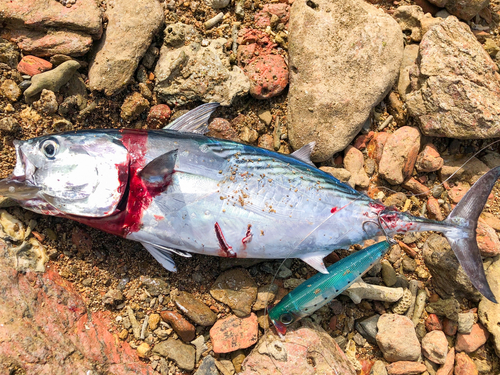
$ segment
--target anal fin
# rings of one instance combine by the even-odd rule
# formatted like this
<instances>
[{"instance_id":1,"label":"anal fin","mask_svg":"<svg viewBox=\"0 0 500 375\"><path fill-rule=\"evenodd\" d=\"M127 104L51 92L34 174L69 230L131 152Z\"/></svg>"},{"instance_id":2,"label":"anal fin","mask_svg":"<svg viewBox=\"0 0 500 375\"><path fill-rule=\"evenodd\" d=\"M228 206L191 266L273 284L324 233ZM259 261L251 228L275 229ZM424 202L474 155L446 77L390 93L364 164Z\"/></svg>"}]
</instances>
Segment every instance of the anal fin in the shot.
<instances>
[{"instance_id":1,"label":"anal fin","mask_svg":"<svg viewBox=\"0 0 500 375\"><path fill-rule=\"evenodd\" d=\"M142 242L142 244L147 251L167 270L173 272L177 272L177 269L174 260L173 260L170 252L154 246L150 244Z\"/></svg>"},{"instance_id":2,"label":"anal fin","mask_svg":"<svg viewBox=\"0 0 500 375\"><path fill-rule=\"evenodd\" d=\"M165 246L145 241L140 242L143 244L147 244L156 248L161 251L163 251L173 253L180 256L188 258L192 257L192 254L183 250L175 249Z\"/></svg>"},{"instance_id":3,"label":"anal fin","mask_svg":"<svg viewBox=\"0 0 500 375\"><path fill-rule=\"evenodd\" d=\"M299 259L301 259L319 272L324 274L328 274L329 273L327 269L324 264L323 260L324 256L320 255L313 255L311 256L304 256Z\"/></svg>"}]
</instances>

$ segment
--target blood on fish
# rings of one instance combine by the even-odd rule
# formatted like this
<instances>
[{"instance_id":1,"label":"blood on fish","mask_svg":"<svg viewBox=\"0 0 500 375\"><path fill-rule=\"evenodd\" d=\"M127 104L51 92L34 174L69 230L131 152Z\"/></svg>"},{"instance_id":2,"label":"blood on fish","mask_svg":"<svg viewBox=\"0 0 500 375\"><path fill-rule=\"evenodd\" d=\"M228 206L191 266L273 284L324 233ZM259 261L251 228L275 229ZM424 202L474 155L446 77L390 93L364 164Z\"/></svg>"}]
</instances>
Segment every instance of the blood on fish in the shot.
<instances>
[{"instance_id":1,"label":"blood on fish","mask_svg":"<svg viewBox=\"0 0 500 375\"><path fill-rule=\"evenodd\" d=\"M216 221L215 226L215 231L217 239L219 243L220 248L224 254L220 256L223 256L231 258L236 258L237 256L232 247L226 241L223 234L219 224Z\"/></svg>"},{"instance_id":2,"label":"blood on fish","mask_svg":"<svg viewBox=\"0 0 500 375\"><path fill-rule=\"evenodd\" d=\"M155 219L158 221L164 220L165 219L164 216L158 215L154 215Z\"/></svg>"},{"instance_id":3,"label":"blood on fish","mask_svg":"<svg viewBox=\"0 0 500 375\"><path fill-rule=\"evenodd\" d=\"M371 202L369 204L369 207L377 211L377 214L387 208L382 204Z\"/></svg>"},{"instance_id":4,"label":"blood on fish","mask_svg":"<svg viewBox=\"0 0 500 375\"><path fill-rule=\"evenodd\" d=\"M331 209L331 213L334 214L339 211L339 208L335 206L336 207L334 207Z\"/></svg>"},{"instance_id":5,"label":"blood on fish","mask_svg":"<svg viewBox=\"0 0 500 375\"><path fill-rule=\"evenodd\" d=\"M243 237L242 242L243 246L243 250L246 250L246 247L247 243L251 242L253 236L251 232L251 225L249 224L246 231L245 237Z\"/></svg>"}]
</instances>

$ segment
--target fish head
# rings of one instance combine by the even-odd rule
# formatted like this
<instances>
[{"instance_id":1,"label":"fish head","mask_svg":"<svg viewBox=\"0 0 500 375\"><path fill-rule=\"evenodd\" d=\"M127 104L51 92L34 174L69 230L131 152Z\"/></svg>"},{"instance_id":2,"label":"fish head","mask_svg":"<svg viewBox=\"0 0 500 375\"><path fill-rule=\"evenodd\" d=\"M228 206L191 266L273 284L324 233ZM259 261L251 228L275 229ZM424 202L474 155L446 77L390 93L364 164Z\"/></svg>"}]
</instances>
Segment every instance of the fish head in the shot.
<instances>
[{"instance_id":1,"label":"fish head","mask_svg":"<svg viewBox=\"0 0 500 375\"><path fill-rule=\"evenodd\" d=\"M88 217L101 217L113 214L118 206L127 186L129 170L129 155L127 149L115 138L103 132L89 132L77 133L73 132L39 137L24 141L14 141L16 153L16 165L10 177L0 181L0 194L15 199L24 207L40 213L52 215L74 215Z\"/></svg>"},{"instance_id":2,"label":"fish head","mask_svg":"<svg viewBox=\"0 0 500 375\"><path fill-rule=\"evenodd\" d=\"M284 304L279 303L269 311L269 317L275 327L277 331L280 336L284 336L286 333L288 325L289 326L300 319L300 316L293 311L292 311Z\"/></svg>"}]
</instances>

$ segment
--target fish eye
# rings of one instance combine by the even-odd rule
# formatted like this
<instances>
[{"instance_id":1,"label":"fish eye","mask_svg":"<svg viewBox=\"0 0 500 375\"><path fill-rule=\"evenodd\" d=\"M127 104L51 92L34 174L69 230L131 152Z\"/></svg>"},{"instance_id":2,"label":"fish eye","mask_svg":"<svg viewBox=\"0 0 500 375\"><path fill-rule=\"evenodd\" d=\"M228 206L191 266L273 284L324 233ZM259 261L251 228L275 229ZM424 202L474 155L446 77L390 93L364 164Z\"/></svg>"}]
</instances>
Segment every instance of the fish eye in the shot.
<instances>
[{"instance_id":1,"label":"fish eye","mask_svg":"<svg viewBox=\"0 0 500 375\"><path fill-rule=\"evenodd\" d=\"M54 139L50 139L45 141L41 144L42 153L43 152L46 157L50 159L54 157L56 154L58 150L58 143Z\"/></svg>"},{"instance_id":2,"label":"fish eye","mask_svg":"<svg viewBox=\"0 0 500 375\"><path fill-rule=\"evenodd\" d=\"M280 322L286 325L287 325L291 324L294 320L293 315L289 313L285 313L280 316Z\"/></svg>"}]
</instances>

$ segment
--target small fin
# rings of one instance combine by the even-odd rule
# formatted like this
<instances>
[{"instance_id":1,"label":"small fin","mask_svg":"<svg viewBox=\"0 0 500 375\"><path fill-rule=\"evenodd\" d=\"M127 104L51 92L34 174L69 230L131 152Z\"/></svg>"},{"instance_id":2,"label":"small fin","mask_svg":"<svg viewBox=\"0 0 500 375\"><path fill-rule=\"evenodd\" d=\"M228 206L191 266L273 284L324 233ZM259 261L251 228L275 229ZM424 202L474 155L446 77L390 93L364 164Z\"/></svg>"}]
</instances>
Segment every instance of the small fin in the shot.
<instances>
[{"instance_id":1,"label":"small fin","mask_svg":"<svg viewBox=\"0 0 500 375\"><path fill-rule=\"evenodd\" d=\"M317 143L313 141L305 145L299 149L293 152L291 155L292 156L314 167L316 167L315 166L311 160L311 154L316 144Z\"/></svg>"},{"instance_id":2,"label":"small fin","mask_svg":"<svg viewBox=\"0 0 500 375\"><path fill-rule=\"evenodd\" d=\"M221 105L218 103L207 103L202 105L201 105L192 110L178 118L163 128L163 129L174 130L181 132L204 134L208 132L208 126L207 124L210 117L217 107Z\"/></svg>"},{"instance_id":3,"label":"small fin","mask_svg":"<svg viewBox=\"0 0 500 375\"><path fill-rule=\"evenodd\" d=\"M173 150L157 157L147 164L138 174L141 179L145 182L147 187L157 189L157 190L164 191L171 181L177 159L177 150Z\"/></svg>"},{"instance_id":4,"label":"small fin","mask_svg":"<svg viewBox=\"0 0 500 375\"><path fill-rule=\"evenodd\" d=\"M146 241L145 241L140 242L144 245L145 244L147 244L151 246L156 248L161 251L170 252L183 257L189 258L193 257L191 256L193 255L188 252L182 250L170 248L165 246L151 243Z\"/></svg>"},{"instance_id":5,"label":"small fin","mask_svg":"<svg viewBox=\"0 0 500 375\"><path fill-rule=\"evenodd\" d=\"M328 274L329 273L327 269L324 264L323 260L324 256L320 255L314 255L312 256L305 256L301 257L301 259L319 272L324 274Z\"/></svg>"},{"instance_id":6,"label":"small fin","mask_svg":"<svg viewBox=\"0 0 500 375\"><path fill-rule=\"evenodd\" d=\"M167 270L173 272L178 272L174 261L171 256L170 252L160 249L150 244L142 242L142 244L147 251Z\"/></svg>"},{"instance_id":7,"label":"small fin","mask_svg":"<svg viewBox=\"0 0 500 375\"><path fill-rule=\"evenodd\" d=\"M476 231L478 218L482 211L490 193L500 175L500 166L492 169L482 176L471 188L460 201L445 221L453 227L450 230L443 232L448 240L452 249L472 283L481 294L491 301L497 303L496 299L487 281L481 256L476 240Z\"/></svg>"}]
</instances>

